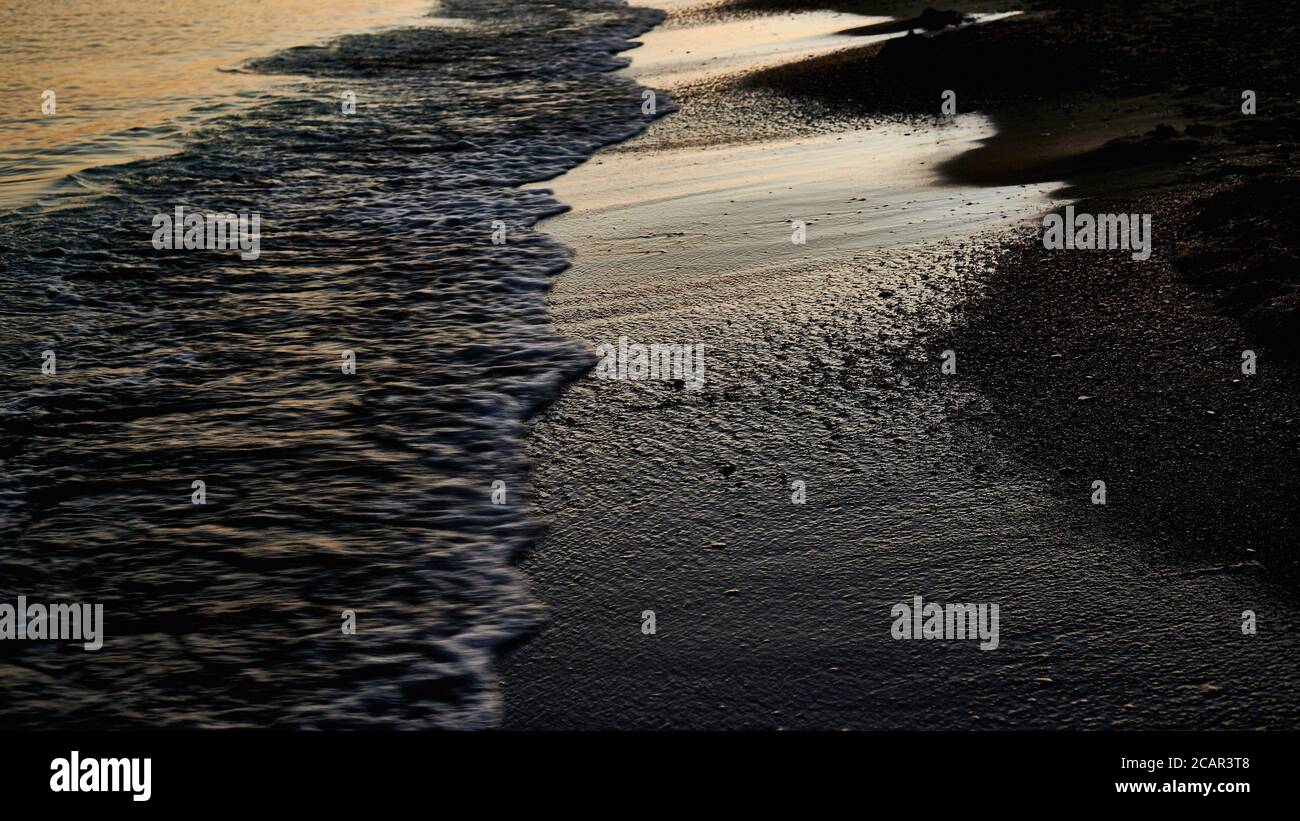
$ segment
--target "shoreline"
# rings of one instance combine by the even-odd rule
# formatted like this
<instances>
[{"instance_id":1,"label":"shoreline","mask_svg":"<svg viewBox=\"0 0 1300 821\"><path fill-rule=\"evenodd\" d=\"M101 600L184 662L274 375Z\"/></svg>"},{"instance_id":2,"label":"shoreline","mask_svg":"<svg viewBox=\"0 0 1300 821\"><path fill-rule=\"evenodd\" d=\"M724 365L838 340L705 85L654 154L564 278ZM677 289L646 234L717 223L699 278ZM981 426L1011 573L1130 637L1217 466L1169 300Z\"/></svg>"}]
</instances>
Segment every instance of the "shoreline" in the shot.
<instances>
[{"instance_id":1,"label":"shoreline","mask_svg":"<svg viewBox=\"0 0 1300 821\"><path fill-rule=\"evenodd\" d=\"M890 245L868 230L831 230L801 254L790 250L788 220L836 192L807 193L820 175L879 205L902 186L868 186L838 159L877 148L890 170L922 147L958 158L992 133L955 138L890 123L850 106L821 138L807 124L808 100L744 95L745 83L704 84L699 100L552 183L573 209L543 227L575 248L574 266L556 281L548 310L560 333L593 345L625 334L641 342L702 340L710 352L708 384L698 393L675 392L670 385L579 379L531 423L530 460L547 537L521 564L535 595L550 611L550 623L499 661L507 729L628 728L1245 728L1294 726L1295 697L1274 692L1273 681L1295 676L1295 638L1275 626L1296 620L1295 600L1258 565L1165 564L1112 508L1064 507L1054 483L1006 442L1021 429L995 419L1017 405L985 382L942 383L934 374L934 346L969 316L973 298L985 294L1016 219L967 226L959 240L937 236L919 219L901 218L916 233ZM893 641L889 636L890 607L917 594L939 601L1004 602L1004 634L998 652ZM868 224L884 210L847 202L809 222L810 232ZM1274 630L1243 643L1233 621L1248 606L1267 613ZM935 220L943 213L942 197L961 192L947 219L992 189L957 187L936 183ZM764 153L783 140L822 171L807 174ZM849 152L816 158L814 149L857 129L861 141ZM744 130L744 102L764 101L760 140ZM723 147L691 166L692 134ZM807 502L792 504L790 481L806 482ZM654 609L659 631L645 635L639 617ZM710 15L681 15L686 25L706 25ZM1021 200L1050 210L1036 189ZM742 104L709 106L735 92Z\"/></svg>"}]
</instances>

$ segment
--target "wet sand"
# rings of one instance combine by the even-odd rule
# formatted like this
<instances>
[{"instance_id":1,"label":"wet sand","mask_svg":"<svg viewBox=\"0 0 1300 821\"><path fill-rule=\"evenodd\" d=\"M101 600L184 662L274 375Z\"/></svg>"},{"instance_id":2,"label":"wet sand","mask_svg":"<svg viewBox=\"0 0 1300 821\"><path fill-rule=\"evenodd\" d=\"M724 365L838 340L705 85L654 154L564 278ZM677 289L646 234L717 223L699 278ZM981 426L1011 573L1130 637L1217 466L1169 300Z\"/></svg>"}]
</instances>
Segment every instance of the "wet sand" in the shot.
<instances>
[{"instance_id":1,"label":"wet sand","mask_svg":"<svg viewBox=\"0 0 1300 821\"><path fill-rule=\"evenodd\" d=\"M662 382L577 381L533 425L530 458L546 539L522 564L550 621L500 664L507 728L1293 728L1299 699L1290 686L1300 672L1293 598L1256 562L1174 562L1118 522L1124 505L1092 506L1089 473L1040 469L1009 445L990 397L962 379L937 376L936 346L986 287L1000 247L1058 201L1050 197L1066 180L979 186L939 173L997 134L988 117L965 113L953 125L914 125L837 108L835 117L818 117L816 94L793 97L743 82L753 72L834 44L823 16L780 15L794 43L782 43L776 19L755 25L767 46L742 49L749 61L704 74L680 44L709 41L672 22L646 35L629 71L639 82L669 91L682 110L549 185L574 210L541 226L575 248L574 267L557 278L549 310L559 332L594 345L624 336L643 342L704 342L707 353L707 385L696 394ZM972 642L897 641L890 637L891 607L916 595L938 602L995 602L1001 606L1001 647L984 653ZM1241 635L1244 609L1259 613L1260 635ZM808 221L807 245L790 243L793 219ZM656 613L656 635L640 630L643 610ZM794 480L806 482L806 504L791 502ZM845 14L844 30L880 21Z\"/></svg>"},{"instance_id":2,"label":"wet sand","mask_svg":"<svg viewBox=\"0 0 1300 821\"><path fill-rule=\"evenodd\" d=\"M1082 212L1151 214L1158 234L1150 261L1135 264L1126 254L1045 254L1036 231L1020 232L987 259L979 296L963 305L961 319L932 342L933 351L956 347L976 354L964 376L996 409L985 427L1037 469L1062 473L1092 470L1123 477L1126 527L1185 563L1261 561L1294 591L1300 568L1294 549L1300 526L1294 454L1300 441L1296 366L1300 359L1300 249L1287 217L1300 201L1295 155L1300 112L1292 53L1300 38L1300 23L1284 8L1243 2L1172 1L1153 8L1076 2L1045 3L994 26L969 26L857 47L760 71L749 84L812 98L834 111L919 117L932 108L935 87L959 86L961 106L991 117L997 132L986 144L943 165L949 179L986 186L1063 179ZM1248 376L1240 371L1246 350L1267 366ZM1246 111L1243 89L1267 102ZM881 7L871 0L845 0L843 8Z\"/></svg>"}]
</instances>

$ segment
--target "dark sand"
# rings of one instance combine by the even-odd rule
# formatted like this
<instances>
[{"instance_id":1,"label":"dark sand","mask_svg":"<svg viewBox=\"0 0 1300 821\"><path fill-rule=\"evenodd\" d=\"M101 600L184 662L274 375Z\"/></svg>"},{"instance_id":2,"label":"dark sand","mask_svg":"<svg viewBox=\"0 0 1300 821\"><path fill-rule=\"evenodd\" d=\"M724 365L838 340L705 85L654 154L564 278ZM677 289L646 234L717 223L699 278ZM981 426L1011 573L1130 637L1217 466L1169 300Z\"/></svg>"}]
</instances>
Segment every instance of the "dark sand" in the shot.
<instances>
[{"instance_id":1,"label":"dark sand","mask_svg":"<svg viewBox=\"0 0 1300 821\"><path fill-rule=\"evenodd\" d=\"M917 191L979 197L973 185L1051 182L1075 196L1110 197L1077 205L1080 210L1153 212L1157 251L1142 268L1122 254L1044 254L1034 229L1015 223L1026 196L1014 198L1010 225L964 225L945 240L923 225L900 244L844 231L794 257L776 241L766 265L761 241L699 224L701 202L675 194L657 211L606 200L585 205L556 186L576 212L544 226L576 247L575 268L559 277L550 310L560 331L595 344L625 334L642 342L704 340L709 351L707 388L690 394L664 383L576 382L533 426L534 479L549 536L523 565L551 617L545 630L502 660L506 728L1296 728L1300 663L1292 563L1294 379L1268 329L1288 316L1274 305L1296 267L1247 263L1287 257L1290 237L1270 206L1287 184L1291 139L1276 137L1286 112L1237 121L1233 99L1210 111L1203 72L1232 68L1227 59L1174 59L1202 45L1207 4L1187 3L1187 16L1136 22L1170 38L1160 50L1131 39L1120 17L1038 14L923 36L935 45L875 45L671 90L682 109L612 156L623 186L649 189L678 163L671 149L704 132L721 143L796 138L894 119L941 135L934 86L901 82L944 53L981 54L992 62L947 64L960 79L958 128L977 102L1003 130L942 162L952 187L921 182ZM969 642L902 642L889 638L891 605L919 594L936 601L1001 603L1001 648L985 653ZM803 200L772 168L754 180L771 213L750 228L780 232ZM860 219L871 222L894 192L851 170L829 169L872 193ZM1037 73L999 69L996 56L1040 39ZM1130 87L1087 63L1090 48L1125 71L1157 69ZM644 222L682 202L681 237ZM1245 346L1261 353L1261 372L1246 379L1236 370ZM959 375L938 376L938 351L958 350ZM1092 479L1108 481L1109 505L1089 504ZM1283 70L1260 56L1258 91ZM1241 635L1242 610L1259 613L1259 635ZM808 504L791 504L792 479L808 482ZM707 177L726 203L740 182ZM658 634L641 634L642 610L656 610ZM1068 89L1036 83L1069 67ZM895 126L876 125L869 139L902 139ZM766 107L708 101L781 100Z\"/></svg>"},{"instance_id":2,"label":"dark sand","mask_svg":"<svg viewBox=\"0 0 1300 821\"><path fill-rule=\"evenodd\" d=\"M933 89L960 77L959 100L994 117L999 136L944 166L954 180L986 184L1067 180L1080 212L1152 214L1157 236L1152 260L1138 263L1123 253L1061 254L1043 251L1038 230L1025 232L997 254L994 274L975 278L989 290L961 308L961 320L932 343L935 351L953 348L974 354L964 375L997 409L987 428L1049 475L1123 477L1110 487L1125 524L1174 555L1230 563L1259 560L1292 584L1300 577L1297 454L1297 355L1300 351L1300 234L1288 222L1300 201L1300 179L1293 160L1300 123L1300 75L1293 69L1300 28L1292 9L1275 4L1184 2L1151 6L1067 3L990 25L896 40L766 72L752 82L792 92L816 75L816 95L852 111L922 112L933 107ZM1241 113L1241 90L1249 88L1262 100L1255 115ZM1245 349L1257 353L1260 372L1248 378L1239 370Z\"/></svg>"}]
</instances>

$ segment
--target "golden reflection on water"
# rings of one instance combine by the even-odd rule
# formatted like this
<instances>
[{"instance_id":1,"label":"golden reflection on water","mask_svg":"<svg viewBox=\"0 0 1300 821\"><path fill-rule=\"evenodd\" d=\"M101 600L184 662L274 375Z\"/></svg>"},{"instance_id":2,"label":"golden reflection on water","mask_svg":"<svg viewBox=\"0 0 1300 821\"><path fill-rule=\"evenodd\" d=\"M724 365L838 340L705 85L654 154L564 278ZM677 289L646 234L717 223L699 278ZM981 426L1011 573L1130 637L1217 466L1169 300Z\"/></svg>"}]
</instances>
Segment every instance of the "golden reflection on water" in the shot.
<instances>
[{"instance_id":1,"label":"golden reflection on water","mask_svg":"<svg viewBox=\"0 0 1300 821\"><path fill-rule=\"evenodd\" d=\"M81 169L155 155L173 148L169 140L187 126L245 95L258 93L283 79L239 71L241 62L289 47L323 42L335 36L389 26L418 24L435 4L429 0L228 0L178 5L147 0L0 0L0 191L0 210L32 196L55 179ZM54 113L43 113L47 90L54 92Z\"/></svg>"}]
</instances>

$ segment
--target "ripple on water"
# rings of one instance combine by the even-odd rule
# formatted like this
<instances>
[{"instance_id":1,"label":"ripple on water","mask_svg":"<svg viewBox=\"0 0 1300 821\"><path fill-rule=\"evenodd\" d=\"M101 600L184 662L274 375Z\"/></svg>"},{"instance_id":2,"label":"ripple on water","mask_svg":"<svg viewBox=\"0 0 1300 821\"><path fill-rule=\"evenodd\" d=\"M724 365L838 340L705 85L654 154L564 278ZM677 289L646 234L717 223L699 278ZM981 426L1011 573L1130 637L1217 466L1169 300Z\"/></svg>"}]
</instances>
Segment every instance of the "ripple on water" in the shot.
<instances>
[{"instance_id":1,"label":"ripple on water","mask_svg":"<svg viewBox=\"0 0 1300 821\"><path fill-rule=\"evenodd\" d=\"M644 127L639 86L607 72L624 62L613 55L660 15L601 0L558 0L526 6L499 0L454 0L439 12L474 24L386 31L278 53L254 68L312 76L302 92L212 122L188 138L185 151L93 174L97 195L72 207L0 218L0 279L5 295L0 354L8 378L0 402L0 524L7 547L0 558L0 598L104 603L107 640L98 654L56 643L0 642L3 726L482 726L494 722L497 704L488 669L492 648L536 623L539 613L509 561L537 532L519 504L491 505L490 483L506 480L512 504L528 500L521 419L589 362L584 348L553 333L542 308L550 277L568 264L566 248L531 227L563 207L547 192L513 187L559 174L605 145ZM180 205L200 211L261 213L261 258L244 263L232 252L157 252L150 246L152 216ZM358 115L338 114L339 88L357 91ZM41 351L57 351L58 376L40 375ZM341 636L340 613L356 611L358 635ZM492 219L508 224L509 243L491 244ZM194 479L206 481L207 505L189 503ZM356 352L357 374L341 374L343 350Z\"/></svg>"}]
</instances>

